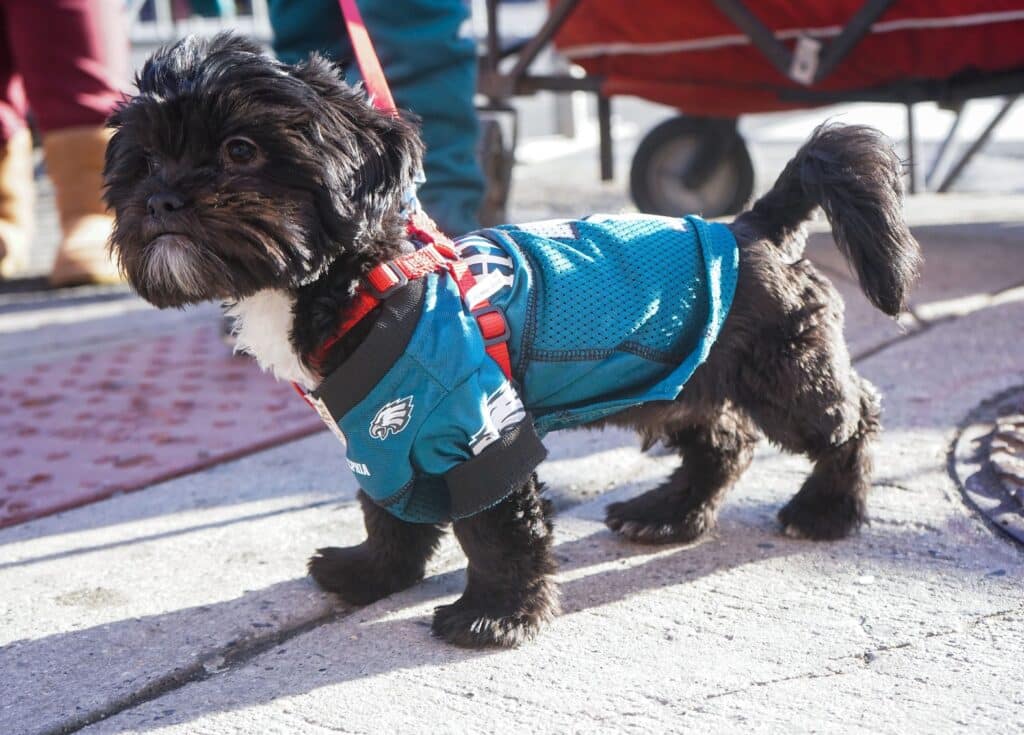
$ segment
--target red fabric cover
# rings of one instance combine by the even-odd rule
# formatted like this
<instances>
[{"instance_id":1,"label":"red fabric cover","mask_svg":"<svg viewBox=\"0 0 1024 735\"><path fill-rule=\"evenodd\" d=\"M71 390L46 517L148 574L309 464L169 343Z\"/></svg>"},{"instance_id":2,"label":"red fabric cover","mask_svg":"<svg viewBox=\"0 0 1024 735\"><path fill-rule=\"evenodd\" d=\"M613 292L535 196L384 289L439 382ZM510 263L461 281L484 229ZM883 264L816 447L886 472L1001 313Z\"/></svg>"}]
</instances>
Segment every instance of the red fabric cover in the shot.
<instances>
[{"instance_id":1,"label":"red fabric cover","mask_svg":"<svg viewBox=\"0 0 1024 735\"><path fill-rule=\"evenodd\" d=\"M700 115L733 116L744 113L805 107L813 105L779 101L776 90L801 87L778 72L755 46L749 43L704 50L606 54L587 58L573 56L580 46L611 43L650 44L734 36L742 33L710 3L681 3L676 0L581 0L556 39L557 46L590 74L606 76L605 92L638 96ZM1024 67L1024 18L961 27L901 29L867 34L825 81L811 89L826 91L856 90L911 79L944 79L965 70L998 71ZM745 6L773 31L842 27L862 5L864 0L838 0L800 3L789 0L745 0ZM1022 0L899 0L875 24L918 19L941 19L1024 10ZM782 40L791 50L795 41ZM819 38L826 44L833 36Z\"/></svg>"}]
</instances>

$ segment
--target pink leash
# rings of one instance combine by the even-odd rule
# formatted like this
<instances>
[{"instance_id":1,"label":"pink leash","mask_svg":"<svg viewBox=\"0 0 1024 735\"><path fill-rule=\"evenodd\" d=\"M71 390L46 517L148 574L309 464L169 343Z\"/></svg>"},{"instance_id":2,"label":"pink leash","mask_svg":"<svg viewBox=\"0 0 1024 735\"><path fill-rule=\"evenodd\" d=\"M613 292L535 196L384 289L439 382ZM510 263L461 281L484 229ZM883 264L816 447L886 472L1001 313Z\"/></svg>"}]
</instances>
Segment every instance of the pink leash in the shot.
<instances>
[{"instance_id":1,"label":"pink leash","mask_svg":"<svg viewBox=\"0 0 1024 735\"><path fill-rule=\"evenodd\" d=\"M339 0L340 5L355 57L367 89L376 108L382 111L397 115L397 109L380 63L355 0Z\"/></svg>"}]
</instances>

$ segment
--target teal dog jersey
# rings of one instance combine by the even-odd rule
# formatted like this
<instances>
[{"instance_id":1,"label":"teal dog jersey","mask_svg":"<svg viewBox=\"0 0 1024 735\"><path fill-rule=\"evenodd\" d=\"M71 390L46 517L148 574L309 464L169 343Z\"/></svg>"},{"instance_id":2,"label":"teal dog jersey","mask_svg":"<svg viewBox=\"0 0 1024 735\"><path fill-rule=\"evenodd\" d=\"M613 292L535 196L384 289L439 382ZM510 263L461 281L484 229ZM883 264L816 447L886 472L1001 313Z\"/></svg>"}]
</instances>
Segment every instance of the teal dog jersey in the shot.
<instances>
[{"instance_id":1,"label":"teal dog jersey","mask_svg":"<svg viewBox=\"0 0 1024 735\"><path fill-rule=\"evenodd\" d=\"M550 431L585 424L643 402L673 400L709 352L728 314L737 280L738 250L729 228L693 216L680 219L635 215L594 215L587 218L502 226L473 233L455 242L457 253L477 279L464 298L452 276L444 271L413 280L387 298L368 335L351 356L308 397L347 446L347 463L370 498L398 517L411 522L438 523L469 516L495 504L527 479L546 454L539 437ZM505 313L513 383L485 350L485 343L471 309L485 300Z\"/></svg>"}]
</instances>

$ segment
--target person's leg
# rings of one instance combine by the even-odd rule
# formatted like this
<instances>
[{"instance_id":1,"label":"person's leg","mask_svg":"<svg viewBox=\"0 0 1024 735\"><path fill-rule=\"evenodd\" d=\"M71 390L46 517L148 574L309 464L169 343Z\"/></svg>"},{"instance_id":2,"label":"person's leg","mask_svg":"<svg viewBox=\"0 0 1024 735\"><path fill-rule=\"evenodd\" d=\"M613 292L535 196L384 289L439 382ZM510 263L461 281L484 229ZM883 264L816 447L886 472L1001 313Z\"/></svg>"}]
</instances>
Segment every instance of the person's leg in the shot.
<instances>
[{"instance_id":1,"label":"person's leg","mask_svg":"<svg viewBox=\"0 0 1024 735\"><path fill-rule=\"evenodd\" d=\"M478 125L473 99L476 81L475 42L459 33L469 14L465 0L362 0L359 5L369 32L377 50L398 106L420 116L426 149L425 163L426 182L418 193L426 212L450 235L459 235L478 227L477 214L483 199L484 181L476 156ZM269 7L276 54L287 63L298 63L315 50L348 65L349 78L358 78L337 0L270 0Z\"/></svg>"},{"instance_id":2,"label":"person's leg","mask_svg":"<svg viewBox=\"0 0 1024 735\"><path fill-rule=\"evenodd\" d=\"M24 78L28 100L42 136L48 173L54 185L64 238L50 279L55 285L118 280L117 272L105 252L112 221L101 199L103 158L109 134L103 125L121 97L117 87L118 70L111 64L109 34L123 32L121 25L108 22L102 0L43 0L31 3L13 3L7 8L10 46L17 69ZM122 34L121 45L128 43Z\"/></svg>"},{"instance_id":3,"label":"person's leg","mask_svg":"<svg viewBox=\"0 0 1024 735\"><path fill-rule=\"evenodd\" d=\"M268 0L268 13L273 32L273 49L279 59L288 64L300 63L315 51L335 61L347 64L351 61L351 51L338 0Z\"/></svg>"},{"instance_id":4,"label":"person's leg","mask_svg":"<svg viewBox=\"0 0 1024 735\"><path fill-rule=\"evenodd\" d=\"M393 87L397 105L420 116L426 145L425 164L426 181L420 188L419 197L426 211L447 234L455 236L479 228L478 215L484 192L484 181L477 158L478 120L474 104L476 81L476 44L472 37L461 33L470 11L465 0L365 0L360 5L368 29L378 48L386 74Z\"/></svg>"},{"instance_id":5,"label":"person's leg","mask_svg":"<svg viewBox=\"0 0 1024 735\"><path fill-rule=\"evenodd\" d=\"M8 39L18 72L23 76L29 103L41 134L86 126L93 127L102 126L121 98L119 71L106 42L111 34L119 34L121 46L127 44L123 27L117 23L111 23L101 0L39 0L35 2L16 2L7 4Z\"/></svg>"},{"instance_id":6,"label":"person's leg","mask_svg":"<svg viewBox=\"0 0 1024 735\"><path fill-rule=\"evenodd\" d=\"M15 66L9 38L11 28L7 18L8 8L12 3L0 0L0 142L6 142L26 126L27 103L25 97L23 81Z\"/></svg>"},{"instance_id":7,"label":"person's leg","mask_svg":"<svg viewBox=\"0 0 1024 735\"><path fill-rule=\"evenodd\" d=\"M6 16L7 3L0 3L0 278L7 278L20 272L25 266L31 227L33 196L32 138L25 119L27 108L22 80L15 68L8 39L9 28Z\"/></svg>"}]
</instances>

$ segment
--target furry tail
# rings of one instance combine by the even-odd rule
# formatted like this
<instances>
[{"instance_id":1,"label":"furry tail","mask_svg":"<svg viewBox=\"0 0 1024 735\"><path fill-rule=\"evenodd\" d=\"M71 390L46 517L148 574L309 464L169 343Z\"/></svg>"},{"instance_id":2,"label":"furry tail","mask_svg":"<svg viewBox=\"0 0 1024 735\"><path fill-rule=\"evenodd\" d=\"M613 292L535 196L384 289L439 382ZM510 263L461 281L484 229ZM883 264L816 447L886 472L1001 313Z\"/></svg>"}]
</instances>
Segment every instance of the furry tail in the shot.
<instances>
[{"instance_id":1,"label":"furry tail","mask_svg":"<svg viewBox=\"0 0 1024 735\"><path fill-rule=\"evenodd\" d=\"M856 272L863 291L874 305L887 314L895 315L905 307L908 291L917 277L921 259L919 246L909 231L903 216L903 201L901 181L902 163L891 146L879 131L866 126L826 124L818 127L786 167L770 191L756 202L743 218L764 236L782 245L809 218L816 207L821 205L827 216L838 248Z\"/></svg>"}]
</instances>

